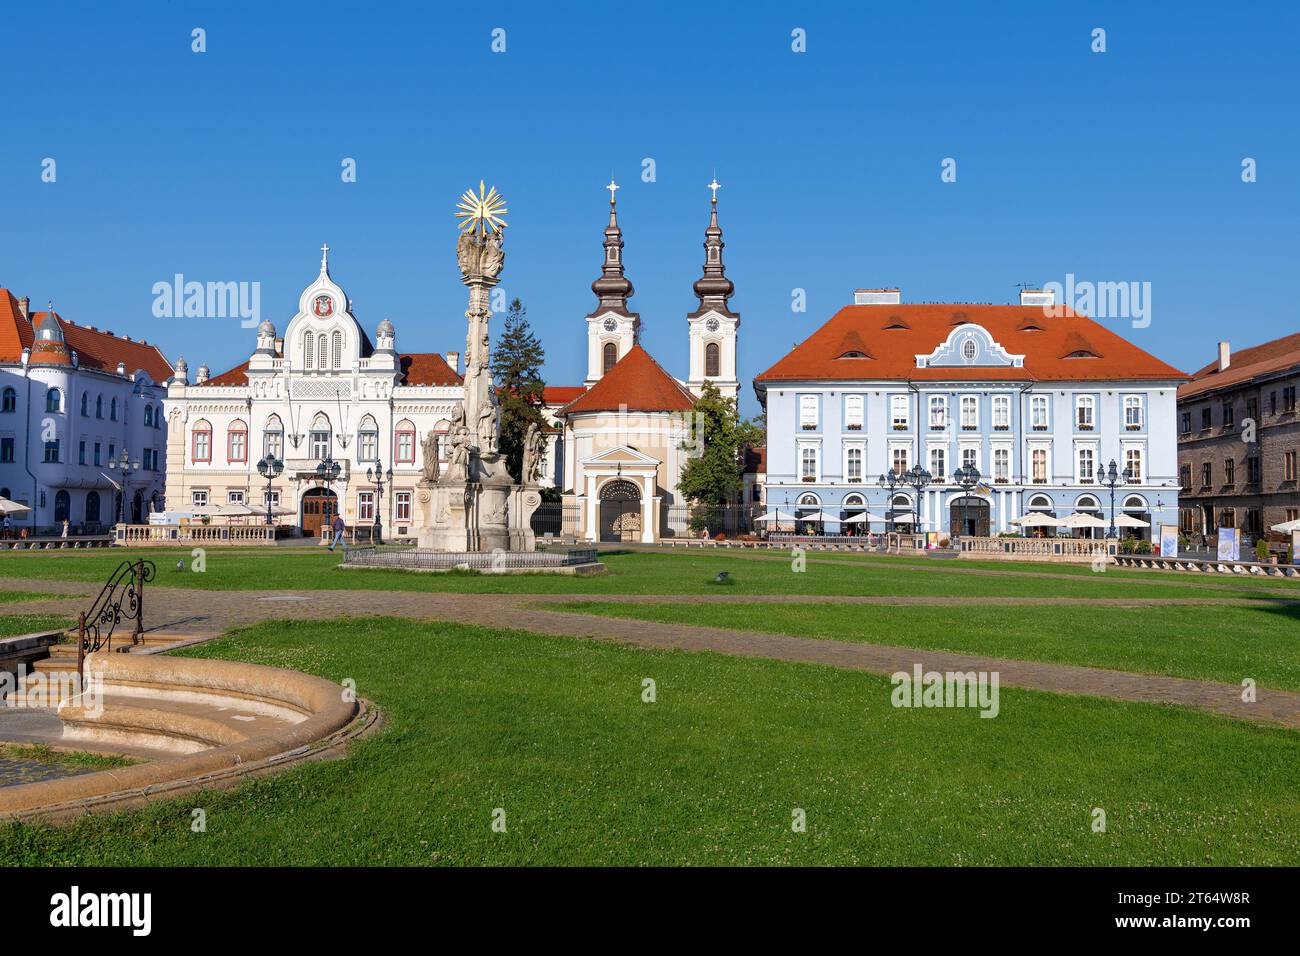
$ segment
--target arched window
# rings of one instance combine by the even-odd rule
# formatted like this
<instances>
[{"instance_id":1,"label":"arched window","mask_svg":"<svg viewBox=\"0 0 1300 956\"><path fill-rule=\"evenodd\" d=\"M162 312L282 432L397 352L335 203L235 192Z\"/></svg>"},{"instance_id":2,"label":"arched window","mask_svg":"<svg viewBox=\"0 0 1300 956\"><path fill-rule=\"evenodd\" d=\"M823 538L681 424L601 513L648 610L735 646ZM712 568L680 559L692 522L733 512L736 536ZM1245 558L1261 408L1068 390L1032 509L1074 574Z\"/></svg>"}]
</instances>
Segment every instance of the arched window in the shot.
<instances>
[{"instance_id":1,"label":"arched window","mask_svg":"<svg viewBox=\"0 0 1300 956\"><path fill-rule=\"evenodd\" d=\"M211 425L205 420L200 420L194 424L192 432L192 461L197 462L211 462L212 432Z\"/></svg>"},{"instance_id":2,"label":"arched window","mask_svg":"<svg viewBox=\"0 0 1300 956\"><path fill-rule=\"evenodd\" d=\"M103 417L103 398L100 394L96 399L96 411L95 413L97 418L102 419Z\"/></svg>"},{"instance_id":3,"label":"arched window","mask_svg":"<svg viewBox=\"0 0 1300 956\"><path fill-rule=\"evenodd\" d=\"M331 456L332 446L332 427L327 417L322 414L317 416L311 427L310 436L310 454L313 459L322 460ZM324 342L324 335L320 338Z\"/></svg>"},{"instance_id":4,"label":"arched window","mask_svg":"<svg viewBox=\"0 0 1300 956\"><path fill-rule=\"evenodd\" d=\"M333 368L338 369L342 367L342 358L343 336L341 331L336 330L331 335L331 364Z\"/></svg>"},{"instance_id":5,"label":"arched window","mask_svg":"<svg viewBox=\"0 0 1300 956\"><path fill-rule=\"evenodd\" d=\"M46 412L60 412L62 407L62 401L61 392L56 388L51 388L47 390L46 401Z\"/></svg>"},{"instance_id":6,"label":"arched window","mask_svg":"<svg viewBox=\"0 0 1300 956\"><path fill-rule=\"evenodd\" d=\"M247 425L241 420L236 420L228 427L228 461L232 463L247 461Z\"/></svg>"},{"instance_id":7,"label":"arched window","mask_svg":"<svg viewBox=\"0 0 1300 956\"><path fill-rule=\"evenodd\" d=\"M86 523L96 523L100 521L101 500L98 491L92 491L87 494L85 519Z\"/></svg>"},{"instance_id":8,"label":"arched window","mask_svg":"<svg viewBox=\"0 0 1300 956\"><path fill-rule=\"evenodd\" d=\"M309 370L314 368L314 337L311 332L307 332L304 336L303 353L304 351L304 367Z\"/></svg>"},{"instance_id":9,"label":"arched window","mask_svg":"<svg viewBox=\"0 0 1300 956\"><path fill-rule=\"evenodd\" d=\"M378 429L374 419L367 414L358 427L358 461L371 462L376 461L378 457Z\"/></svg>"},{"instance_id":10,"label":"arched window","mask_svg":"<svg viewBox=\"0 0 1300 956\"><path fill-rule=\"evenodd\" d=\"M318 367L323 370L328 368L328 351L327 338L325 334L321 333L318 337Z\"/></svg>"},{"instance_id":11,"label":"arched window","mask_svg":"<svg viewBox=\"0 0 1300 956\"><path fill-rule=\"evenodd\" d=\"M1036 495L1030 499L1027 506L1029 511L1043 512L1051 515L1053 511L1053 506L1051 500L1047 497L1043 495Z\"/></svg>"},{"instance_id":12,"label":"arched window","mask_svg":"<svg viewBox=\"0 0 1300 956\"><path fill-rule=\"evenodd\" d=\"M283 460L283 426L279 417L274 414L268 417L264 426L263 449L264 456Z\"/></svg>"},{"instance_id":13,"label":"arched window","mask_svg":"<svg viewBox=\"0 0 1300 956\"><path fill-rule=\"evenodd\" d=\"M56 524L60 524L66 520L70 520L70 494L65 490L59 490L55 496L55 520Z\"/></svg>"},{"instance_id":14,"label":"arched window","mask_svg":"<svg viewBox=\"0 0 1300 956\"><path fill-rule=\"evenodd\" d=\"M397 464L413 464L415 460L416 433L414 425L408 420L402 420L395 428L395 459Z\"/></svg>"},{"instance_id":15,"label":"arched window","mask_svg":"<svg viewBox=\"0 0 1300 956\"><path fill-rule=\"evenodd\" d=\"M602 374L608 373L618 361L617 346L615 342L608 342L603 346L602 361Z\"/></svg>"},{"instance_id":16,"label":"arched window","mask_svg":"<svg viewBox=\"0 0 1300 956\"><path fill-rule=\"evenodd\" d=\"M11 387L6 387L0 397L0 412L5 413L12 413L16 412L17 396L16 390Z\"/></svg>"},{"instance_id":17,"label":"arched window","mask_svg":"<svg viewBox=\"0 0 1300 956\"><path fill-rule=\"evenodd\" d=\"M115 397L111 399L110 406L110 420L116 421L118 416L117 407L117 399Z\"/></svg>"},{"instance_id":18,"label":"arched window","mask_svg":"<svg viewBox=\"0 0 1300 956\"><path fill-rule=\"evenodd\" d=\"M88 401L89 397L87 392L83 392L80 407L80 414L84 417L88 415Z\"/></svg>"},{"instance_id":19,"label":"arched window","mask_svg":"<svg viewBox=\"0 0 1300 956\"><path fill-rule=\"evenodd\" d=\"M1076 510L1098 510L1099 506L1096 499L1089 495L1083 495L1076 502Z\"/></svg>"},{"instance_id":20,"label":"arched window","mask_svg":"<svg viewBox=\"0 0 1300 956\"><path fill-rule=\"evenodd\" d=\"M705 352L705 371L704 373L706 377L716 377L720 375L720 346L715 342L711 342L706 345Z\"/></svg>"},{"instance_id":21,"label":"arched window","mask_svg":"<svg viewBox=\"0 0 1300 956\"><path fill-rule=\"evenodd\" d=\"M153 406L146 404L144 410L144 423L145 427L153 427Z\"/></svg>"}]
</instances>

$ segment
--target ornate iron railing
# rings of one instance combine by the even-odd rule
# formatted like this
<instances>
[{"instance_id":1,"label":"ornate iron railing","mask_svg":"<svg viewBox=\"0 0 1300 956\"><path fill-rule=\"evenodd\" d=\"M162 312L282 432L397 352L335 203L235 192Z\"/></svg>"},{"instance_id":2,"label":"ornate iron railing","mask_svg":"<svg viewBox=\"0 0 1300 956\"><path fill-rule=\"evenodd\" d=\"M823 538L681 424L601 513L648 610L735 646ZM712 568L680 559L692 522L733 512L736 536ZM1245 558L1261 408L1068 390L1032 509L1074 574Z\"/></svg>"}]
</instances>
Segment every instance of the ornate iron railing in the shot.
<instances>
[{"instance_id":1,"label":"ornate iron railing","mask_svg":"<svg viewBox=\"0 0 1300 956\"><path fill-rule=\"evenodd\" d=\"M156 568L154 562L139 559L122 562L109 578L89 610L80 614L78 626L78 674L84 677L84 660L86 655L101 650L111 650L112 637L119 624L130 621L134 623L131 639L133 645L140 642L144 631L143 622L144 605L143 592L145 583L154 579Z\"/></svg>"}]
</instances>

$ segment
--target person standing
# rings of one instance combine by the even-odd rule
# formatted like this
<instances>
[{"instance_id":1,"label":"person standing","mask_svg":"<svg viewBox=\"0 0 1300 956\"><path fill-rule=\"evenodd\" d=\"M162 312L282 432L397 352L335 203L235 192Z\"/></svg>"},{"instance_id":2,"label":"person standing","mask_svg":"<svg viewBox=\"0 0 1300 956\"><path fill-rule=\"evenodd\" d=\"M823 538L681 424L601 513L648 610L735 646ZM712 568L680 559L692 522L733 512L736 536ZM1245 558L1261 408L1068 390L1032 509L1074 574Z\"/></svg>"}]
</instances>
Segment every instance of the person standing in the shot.
<instances>
[{"instance_id":1,"label":"person standing","mask_svg":"<svg viewBox=\"0 0 1300 956\"><path fill-rule=\"evenodd\" d=\"M340 514L336 514L331 524L333 534L329 549L332 553L337 545L342 545L344 551L346 551L346 545L344 538L346 527L344 520Z\"/></svg>"}]
</instances>

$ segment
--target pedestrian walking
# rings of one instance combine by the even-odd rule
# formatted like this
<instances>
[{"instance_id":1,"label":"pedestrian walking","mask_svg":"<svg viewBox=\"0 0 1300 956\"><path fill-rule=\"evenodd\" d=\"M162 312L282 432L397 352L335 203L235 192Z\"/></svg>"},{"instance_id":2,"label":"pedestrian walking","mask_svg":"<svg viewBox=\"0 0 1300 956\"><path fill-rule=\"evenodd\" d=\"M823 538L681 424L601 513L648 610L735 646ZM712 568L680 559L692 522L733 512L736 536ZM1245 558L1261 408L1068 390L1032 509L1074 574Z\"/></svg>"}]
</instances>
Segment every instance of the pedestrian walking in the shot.
<instances>
[{"instance_id":1,"label":"pedestrian walking","mask_svg":"<svg viewBox=\"0 0 1300 956\"><path fill-rule=\"evenodd\" d=\"M346 543L344 540L344 534L346 529L346 525L341 515L336 514L331 524L331 528L333 532L333 537L329 546L329 550L333 552L336 545L341 545L344 551L346 551Z\"/></svg>"}]
</instances>

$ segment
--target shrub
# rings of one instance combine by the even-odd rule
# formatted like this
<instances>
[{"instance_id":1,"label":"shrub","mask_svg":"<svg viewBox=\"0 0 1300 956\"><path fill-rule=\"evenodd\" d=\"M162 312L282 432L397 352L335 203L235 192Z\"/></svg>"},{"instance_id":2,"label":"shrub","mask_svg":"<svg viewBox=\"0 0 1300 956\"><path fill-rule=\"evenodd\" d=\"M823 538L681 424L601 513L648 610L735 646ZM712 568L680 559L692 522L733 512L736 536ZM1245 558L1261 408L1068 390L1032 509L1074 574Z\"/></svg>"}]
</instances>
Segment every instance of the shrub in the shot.
<instances>
[{"instance_id":1,"label":"shrub","mask_svg":"<svg viewBox=\"0 0 1300 956\"><path fill-rule=\"evenodd\" d=\"M1146 555L1152 553L1152 546L1150 542L1145 540L1140 540L1135 543L1134 550L1135 554Z\"/></svg>"},{"instance_id":2,"label":"shrub","mask_svg":"<svg viewBox=\"0 0 1300 956\"><path fill-rule=\"evenodd\" d=\"M1259 562L1267 562L1269 558L1269 547L1266 539L1260 538L1256 543L1255 547L1256 557Z\"/></svg>"}]
</instances>

